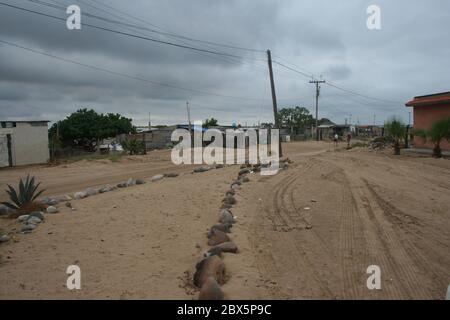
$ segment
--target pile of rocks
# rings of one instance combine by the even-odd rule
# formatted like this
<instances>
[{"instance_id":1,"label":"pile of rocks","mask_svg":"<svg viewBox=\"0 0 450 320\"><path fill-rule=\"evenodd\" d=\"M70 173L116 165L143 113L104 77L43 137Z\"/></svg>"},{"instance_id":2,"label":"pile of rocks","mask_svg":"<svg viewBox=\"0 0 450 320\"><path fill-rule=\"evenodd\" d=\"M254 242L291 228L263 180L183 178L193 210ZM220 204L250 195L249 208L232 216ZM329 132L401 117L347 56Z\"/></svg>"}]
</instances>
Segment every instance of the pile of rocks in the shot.
<instances>
[{"instance_id":1,"label":"pile of rocks","mask_svg":"<svg viewBox=\"0 0 450 320\"><path fill-rule=\"evenodd\" d=\"M393 142L388 139L389 138L383 137L378 137L369 142L369 149L374 150L383 150L387 147Z\"/></svg>"},{"instance_id":2,"label":"pile of rocks","mask_svg":"<svg viewBox=\"0 0 450 320\"><path fill-rule=\"evenodd\" d=\"M21 233L24 234L28 234L35 230L38 226L40 224L45 220L44 213L42 212L33 212L32 214L19 216L17 219L22 225L21 226Z\"/></svg>"}]
</instances>

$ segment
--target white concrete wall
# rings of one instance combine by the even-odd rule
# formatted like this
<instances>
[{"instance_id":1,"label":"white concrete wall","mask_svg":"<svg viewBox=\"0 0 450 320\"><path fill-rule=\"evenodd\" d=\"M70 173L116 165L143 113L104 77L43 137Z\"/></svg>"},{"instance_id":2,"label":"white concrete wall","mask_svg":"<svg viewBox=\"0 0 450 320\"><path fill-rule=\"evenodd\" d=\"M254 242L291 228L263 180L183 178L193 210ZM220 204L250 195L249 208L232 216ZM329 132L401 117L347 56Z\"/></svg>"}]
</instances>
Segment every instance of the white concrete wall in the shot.
<instances>
[{"instance_id":1,"label":"white concrete wall","mask_svg":"<svg viewBox=\"0 0 450 320\"><path fill-rule=\"evenodd\" d=\"M12 129L12 152L13 166L17 166L35 164L39 164L48 162L49 158L48 133L48 128L47 123L37 123L17 122L16 127Z\"/></svg>"}]
</instances>

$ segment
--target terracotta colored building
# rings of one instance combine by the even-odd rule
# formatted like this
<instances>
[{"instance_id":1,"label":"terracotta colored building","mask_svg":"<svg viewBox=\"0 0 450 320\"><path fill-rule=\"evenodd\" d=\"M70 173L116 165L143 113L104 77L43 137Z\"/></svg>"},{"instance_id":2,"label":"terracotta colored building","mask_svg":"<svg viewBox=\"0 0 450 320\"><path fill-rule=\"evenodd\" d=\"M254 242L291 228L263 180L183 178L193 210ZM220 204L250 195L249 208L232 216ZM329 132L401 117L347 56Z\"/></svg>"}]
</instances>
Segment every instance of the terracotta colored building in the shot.
<instances>
[{"instance_id":1,"label":"terracotta colored building","mask_svg":"<svg viewBox=\"0 0 450 320\"><path fill-rule=\"evenodd\" d=\"M444 92L446 93L441 93L415 97L413 100L406 103L406 107L413 107L414 119L414 129L428 129L437 121L446 117L450 117L450 92ZM414 148L433 148L433 144L430 142L425 143L423 139L419 137L414 137ZM450 150L450 144L445 139L441 144L441 148L444 150Z\"/></svg>"}]
</instances>

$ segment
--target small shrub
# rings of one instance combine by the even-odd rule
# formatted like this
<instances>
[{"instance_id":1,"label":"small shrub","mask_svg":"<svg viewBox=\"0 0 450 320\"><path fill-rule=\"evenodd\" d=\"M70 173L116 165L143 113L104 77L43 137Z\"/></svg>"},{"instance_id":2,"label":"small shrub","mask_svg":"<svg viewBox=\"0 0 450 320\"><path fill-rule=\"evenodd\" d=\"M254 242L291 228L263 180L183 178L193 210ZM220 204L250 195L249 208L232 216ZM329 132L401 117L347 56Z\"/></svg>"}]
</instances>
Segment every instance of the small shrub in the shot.
<instances>
[{"instance_id":1,"label":"small shrub","mask_svg":"<svg viewBox=\"0 0 450 320\"><path fill-rule=\"evenodd\" d=\"M135 138L131 138L129 139L125 139L121 144L124 150L131 155L143 153L145 149L144 142Z\"/></svg>"},{"instance_id":2,"label":"small shrub","mask_svg":"<svg viewBox=\"0 0 450 320\"><path fill-rule=\"evenodd\" d=\"M35 179L34 175L31 179L29 174L24 182L21 178L19 182L18 190L14 189L11 185L8 185L9 190L6 190L10 198L11 202L2 202L2 204L11 209L20 211L24 210L28 208L32 209L33 206L37 206L34 202L45 190L37 191L41 183L35 184Z\"/></svg>"}]
</instances>

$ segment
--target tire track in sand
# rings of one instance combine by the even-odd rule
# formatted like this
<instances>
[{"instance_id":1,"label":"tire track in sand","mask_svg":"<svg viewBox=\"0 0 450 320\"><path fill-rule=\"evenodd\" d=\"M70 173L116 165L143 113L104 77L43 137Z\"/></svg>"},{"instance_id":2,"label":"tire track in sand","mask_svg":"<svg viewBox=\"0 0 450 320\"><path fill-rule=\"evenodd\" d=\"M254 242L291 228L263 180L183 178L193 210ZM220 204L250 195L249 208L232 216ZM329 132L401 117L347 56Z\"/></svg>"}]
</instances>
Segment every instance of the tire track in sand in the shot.
<instances>
[{"instance_id":1,"label":"tire track in sand","mask_svg":"<svg viewBox=\"0 0 450 320\"><path fill-rule=\"evenodd\" d=\"M423 299L431 298L428 292L423 287L418 284L415 276L419 271L415 263L409 256L404 247L399 235L394 231L390 222L384 217L384 213L382 209L374 198L363 179L356 177L350 177L347 173L346 177L356 206L357 212L360 216L363 223L364 235L367 243L369 260L366 267L370 265L379 265L382 273L382 292L368 291L363 295L370 297L380 297L385 296L392 299L418 298Z\"/></svg>"},{"instance_id":2,"label":"tire track in sand","mask_svg":"<svg viewBox=\"0 0 450 320\"><path fill-rule=\"evenodd\" d=\"M307 221L296 208L292 191L303 174L311 169L313 165L313 161L306 161L299 170L297 166L288 170L289 176L284 175L280 176L272 191L266 195L267 202L263 201L264 211L270 221L275 222L270 232L255 232L257 241L274 244L275 248L271 248L270 252L260 254L259 270L267 278L276 279L290 271L297 270L300 276L285 284L291 291L289 296L302 297L311 296L323 298L334 297L324 276L318 272L312 254L320 252L325 253L329 250L320 237L312 230L306 231ZM274 295L281 296L285 295L280 288ZM305 231L310 235L309 240L305 236ZM324 272L328 277L331 272Z\"/></svg>"}]
</instances>

